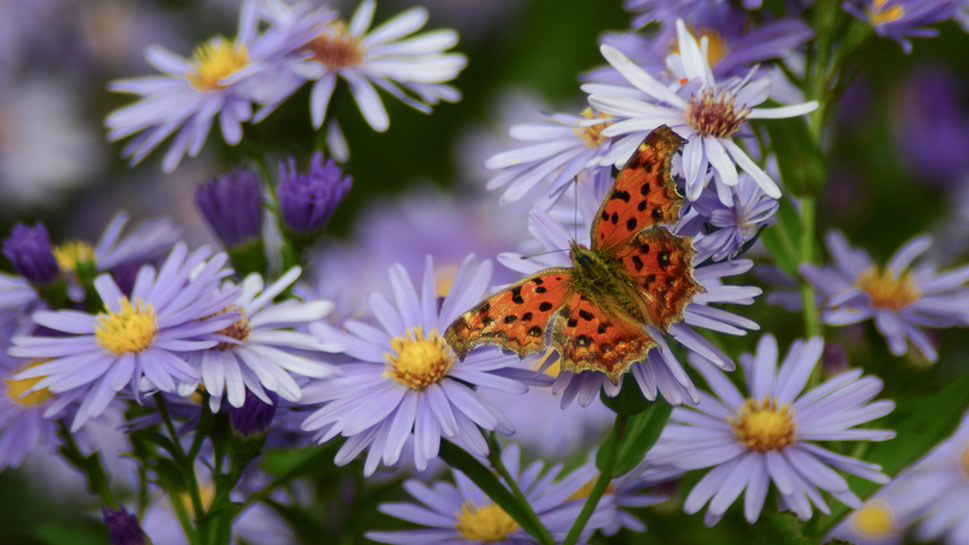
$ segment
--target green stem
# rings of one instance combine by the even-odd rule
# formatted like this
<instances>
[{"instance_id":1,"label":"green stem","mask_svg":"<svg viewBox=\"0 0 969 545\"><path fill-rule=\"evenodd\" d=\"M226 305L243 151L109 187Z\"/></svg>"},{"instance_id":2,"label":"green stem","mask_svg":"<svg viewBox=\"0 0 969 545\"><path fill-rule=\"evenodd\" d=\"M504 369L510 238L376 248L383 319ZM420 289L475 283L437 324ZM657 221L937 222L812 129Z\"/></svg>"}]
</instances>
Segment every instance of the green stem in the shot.
<instances>
[{"instance_id":1,"label":"green stem","mask_svg":"<svg viewBox=\"0 0 969 545\"><path fill-rule=\"evenodd\" d=\"M538 516L534 511L530 504L529 500L520 488L514 476L513 477L501 459L501 448L497 441L496 434L492 432L488 435L489 451L488 459L492 466L504 480L506 484L518 500L527 510L530 516L538 521ZM548 536L542 536L552 540L551 536L543 526L540 527Z\"/></svg>"},{"instance_id":2,"label":"green stem","mask_svg":"<svg viewBox=\"0 0 969 545\"><path fill-rule=\"evenodd\" d=\"M801 198L800 231L800 264L811 264L814 259L814 239L816 208L816 201L814 196L806 196ZM800 289L805 325L805 332L808 337L821 335L821 329L818 310L816 305L814 289L810 282L803 281Z\"/></svg>"},{"instance_id":3,"label":"green stem","mask_svg":"<svg viewBox=\"0 0 969 545\"><path fill-rule=\"evenodd\" d=\"M175 449L173 454L176 459L174 461L181 467L186 479L187 488L191 498L193 510L196 519L200 518L205 512L195 474L193 461L186 454L182 446L169 413L163 394L160 393L155 396L156 401L163 424L169 434Z\"/></svg>"},{"instance_id":4,"label":"green stem","mask_svg":"<svg viewBox=\"0 0 969 545\"><path fill-rule=\"evenodd\" d=\"M187 509L179 495L173 494L169 490L169 501L183 530L190 545L201 545L199 536L194 526L192 518L189 514Z\"/></svg>"},{"instance_id":5,"label":"green stem","mask_svg":"<svg viewBox=\"0 0 969 545\"><path fill-rule=\"evenodd\" d=\"M625 432L628 416L618 412L614 423L615 445L609 451L605 462L590 494L578 517L571 528L565 540L562 545L575 545L602 497L612 480L617 462L619 450Z\"/></svg>"},{"instance_id":6,"label":"green stem","mask_svg":"<svg viewBox=\"0 0 969 545\"><path fill-rule=\"evenodd\" d=\"M58 435L63 443L59 451L69 463L85 475L90 492L98 495L102 502L107 506L113 509L117 508L119 504L108 484L107 475L103 468L97 451L87 456L83 454L66 424L63 420L58 420Z\"/></svg>"}]
</instances>

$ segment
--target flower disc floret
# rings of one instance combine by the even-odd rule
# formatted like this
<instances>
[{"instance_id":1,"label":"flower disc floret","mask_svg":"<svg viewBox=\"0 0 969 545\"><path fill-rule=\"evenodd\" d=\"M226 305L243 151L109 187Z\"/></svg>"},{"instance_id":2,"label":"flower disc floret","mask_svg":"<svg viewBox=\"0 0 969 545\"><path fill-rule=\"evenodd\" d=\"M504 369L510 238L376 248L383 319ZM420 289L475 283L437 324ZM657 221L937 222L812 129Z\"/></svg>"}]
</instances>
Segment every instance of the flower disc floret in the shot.
<instances>
[{"instance_id":1,"label":"flower disc floret","mask_svg":"<svg viewBox=\"0 0 969 545\"><path fill-rule=\"evenodd\" d=\"M337 20L327 25L324 31L307 44L306 49L312 53L314 59L331 70L346 68L359 65L363 60L365 51L360 37L350 33L347 25L344 21Z\"/></svg>"},{"instance_id":2,"label":"flower disc floret","mask_svg":"<svg viewBox=\"0 0 969 545\"><path fill-rule=\"evenodd\" d=\"M40 389L32 392L26 395L22 395L39 382L45 377L37 377L33 378L20 379L4 378L7 388L7 393L12 401L24 407L37 406L52 397L50 391L46 388ZM24 367L25 370L40 364L45 360L40 360L31 363Z\"/></svg>"},{"instance_id":3,"label":"flower disc floret","mask_svg":"<svg viewBox=\"0 0 969 545\"><path fill-rule=\"evenodd\" d=\"M854 525L858 532L866 536L877 538L882 538L891 536L895 530L895 525L894 518L890 509L883 501L871 501L865 505L854 514Z\"/></svg>"},{"instance_id":4,"label":"flower disc floret","mask_svg":"<svg viewBox=\"0 0 969 545\"><path fill-rule=\"evenodd\" d=\"M133 305L126 296L119 299L120 310L116 313L109 309L97 316L96 320L95 335L97 343L104 348L118 355L141 352L150 346L158 330L158 325L155 312L152 304L146 304L140 297L135 297Z\"/></svg>"},{"instance_id":5,"label":"flower disc floret","mask_svg":"<svg viewBox=\"0 0 969 545\"><path fill-rule=\"evenodd\" d=\"M414 390L422 390L433 384L437 383L447 375L454 361L453 354L434 328L426 339L420 326L408 330L404 335L390 339L391 347L397 354L386 353L385 357L389 365L386 374L397 382Z\"/></svg>"},{"instance_id":6,"label":"flower disc floret","mask_svg":"<svg viewBox=\"0 0 969 545\"><path fill-rule=\"evenodd\" d=\"M775 398L766 396L761 400L747 399L745 403L737 409L736 416L728 419L739 441L749 448L762 452L781 449L794 442L797 435L797 425L793 418L793 411L788 403L781 403Z\"/></svg>"},{"instance_id":7,"label":"flower disc floret","mask_svg":"<svg viewBox=\"0 0 969 545\"><path fill-rule=\"evenodd\" d=\"M199 46L194 53L192 65L195 73L188 73L187 77L192 86L199 90L209 90L224 89L223 80L249 64L249 57L247 48L245 44L235 44L220 35Z\"/></svg>"},{"instance_id":8,"label":"flower disc floret","mask_svg":"<svg viewBox=\"0 0 969 545\"><path fill-rule=\"evenodd\" d=\"M871 9L869 11L869 16L872 24L876 26L895 21L903 17L905 13L901 5L896 4L886 8L887 0L873 0Z\"/></svg>"},{"instance_id":9,"label":"flower disc floret","mask_svg":"<svg viewBox=\"0 0 969 545\"><path fill-rule=\"evenodd\" d=\"M499 505L492 503L488 503L482 507L478 508L472 500L463 504L457 516L456 528L463 537L468 540L489 543L500 541L520 527Z\"/></svg>"},{"instance_id":10,"label":"flower disc floret","mask_svg":"<svg viewBox=\"0 0 969 545\"><path fill-rule=\"evenodd\" d=\"M709 87L701 93L698 100L696 95L691 96L686 112L687 122L702 136L713 136L719 138L727 138L737 132L751 112L751 107L735 105L735 96L727 90L716 91Z\"/></svg>"},{"instance_id":11,"label":"flower disc floret","mask_svg":"<svg viewBox=\"0 0 969 545\"><path fill-rule=\"evenodd\" d=\"M591 148L596 148L600 146L609 139L602 135L602 131L609 126L611 122L602 123L574 128L573 131ZM604 113L596 112L591 108L585 108L581 113L582 117L589 120L596 119L608 119L614 116Z\"/></svg>"},{"instance_id":12,"label":"flower disc floret","mask_svg":"<svg viewBox=\"0 0 969 545\"><path fill-rule=\"evenodd\" d=\"M57 246L52 249L54 256L62 270L69 271L77 271L78 267L85 264L92 264L96 262L95 250L89 243L79 240L71 240Z\"/></svg>"},{"instance_id":13,"label":"flower disc floret","mask_svg":"<svg viewBox=\"0 0 969 545\"><path fill-rule=\"evenodd\" d=\"M897 311L919 299L920 293L912 276L911 272L906 271L896 276L889 268L882 268L875 266L861 273L858 277L856 287L869 295L873 306L877 308L883 308Z\"/></svg>"},{"instance_id":14,"label":"flower disc floret","mask_svg":"<svg viewBox=\"0 0 969 545\"><path fill-rule=\"evenodd\" d=\"M218 334L234 339L242 343L247 339L252 330L251 324L249 318L241 307L236 305L232 305L224 310L222 313L235 312L240 315L239 319L224 329L219 331ZM229 342L220 342L216 348L222 351L229 349L237 345Z\"/></svg>"}]
</instances>

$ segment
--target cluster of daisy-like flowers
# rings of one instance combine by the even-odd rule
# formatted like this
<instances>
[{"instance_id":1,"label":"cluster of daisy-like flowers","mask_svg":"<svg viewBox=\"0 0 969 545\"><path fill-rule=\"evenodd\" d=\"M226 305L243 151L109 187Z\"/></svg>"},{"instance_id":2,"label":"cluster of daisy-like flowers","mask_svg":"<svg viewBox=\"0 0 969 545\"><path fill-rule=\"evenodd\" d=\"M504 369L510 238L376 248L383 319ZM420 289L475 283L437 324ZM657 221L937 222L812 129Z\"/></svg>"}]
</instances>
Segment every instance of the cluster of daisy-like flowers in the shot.
<instances>
[{"instance_id":1,"label":"cluster of daisy-like flowers","mask_svg":"<svg viewBox=\"0 0 969 545\"><path fill-rule=\"evenodd\" d=\"M212 37L189 60L156 46L146 56L164 75L115 81L110 89L140 97L106 118L111 141L131 137L122 154L136 164L170 137L162 168L171 172L186 154L199 154L216 119L227 144L243 141L243 125L263 120L308 83L310 125L326 131L329 160L317 150L306 164L294 157L257 171L243 165L196 188L194 204L224 251L188 247L171 221L157 219L121 236L127 216L117 215L96 244L71 239L54 245L44 224L17 224L2 245L16 275L0 274L0 365L6 396L0 396L0 468L20 465L32 453L59 449L97 486L91 446L98 421L123 421L139 467L139 519L100 487L111 543L140 544L175 528L220 545L257 527L291 540L279 517L306 494L296 478L316 471L319 487L338 490L345 475L433 471L442 460L453 469L453 483L409 479L402 485L414 502L382 502L379 511L410 523L410 530L368 531L365 537L382 543L576 544L646 527L633 510L667 500L643 491L703 470L681 505L712 527L743 494L743 517L753 525L765 511L790 511L803 520L831 512L831 498L858 510L845 524L874 534L920 518L923 538L967 535L957 505L964 503L967 451L963 430L865 504L844 474L883 485L891 480L880 465L859 459L867 443L893 439L895 431L862 427L893 412L895 402L876 399L884 384L858 367L828 374L818 367L826 344L820 335L792 342L783 360L774 334L762 333L755 354L741 354L718 334L741 337L763 325L724 305L751 306L764 290L747 282L761 233L779 220L782 208L810 208L786 182L770 125L817 114L820 104L795 84L814 30L795 15L807 2L792 2L787 18L747 18L762 2L626 0L637 31L605 34L598 48L606 64L582 75L587 107L511 127L510 136L526 145L488 157L489 189L503 188L501 203L527 203L528 227L497 261L512 272L496 281L491 260L475 256L473 246L435 256L413 241L379 248L405 256L384 272L320 248L320 236L354 183L336 163L349 157L347 141L327 112L341 78L367 123L378 132L390 127L379 90L422 112L461 95L450 83L467 64L452 29L413 35L427 23L427 10L414 7L371 29L377 6L364 0L346 22L330 9L279 0L245 0L236 38ZM655 345L616 380L597 370L564 371L554 350L525 358L489 345L459 357L443 333L458 317L518 275L573 264L563 251L573 240L590 247L590 230L621 169L647 135L664 125L684 139L671 170L684 203L677 222L665 226L691 248L690 272L699 286L670 325L641 324ZM925 329L969 326L969 266L940 273L931 265L911 266L930 246L929 237L914 238L881 267L834 230L826 239L833 265L799 264L800 291L792 308L812 302L820 323L837 326L873 319L893 355L905 355L910 344L929 362L939 359L939 344ZM955 1L870 0L842 4L862 27L910 46L907 37L931 35L923 26L955 16ZM567 434L599 433L615 415L616 426L590 462L570 471L538 460L525 465L521 449L500 434L550 456L567 454L547 445ZM434 223L438 233L467 218L448 217ZM320 262L299 282L312 256ZM355 502L341 491L333 503ZM150 486L165 492L149 502Z\"/></svg>"}]
</instances>

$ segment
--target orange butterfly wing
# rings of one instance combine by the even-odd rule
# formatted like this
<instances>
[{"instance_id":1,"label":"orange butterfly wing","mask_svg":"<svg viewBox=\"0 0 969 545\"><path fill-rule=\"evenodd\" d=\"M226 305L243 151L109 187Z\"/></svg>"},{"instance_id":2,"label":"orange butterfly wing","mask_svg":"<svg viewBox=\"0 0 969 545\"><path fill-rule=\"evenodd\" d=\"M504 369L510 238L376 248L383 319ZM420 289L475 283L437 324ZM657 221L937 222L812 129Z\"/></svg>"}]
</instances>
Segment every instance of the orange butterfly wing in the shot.
<instances>
[{"instance_id":1,"label":"orange butterfly wing","mask_svg":"<svg viewBox=\"0 0 969 545\"><path fill-rule=\"evenodd\" d=\"M614 248L628 242L643 228L657 224L672 224L678 220L683 200L678 193L670 171L671 158L685 141L665 125L652 131L637 148L618 175L610 192L606 196L592 225L592 247L602 249Z\"/></svg>"},{"instance_id":2,"label":"orange butterfly wing","mask_svg":"<svg viewBox=\"0 0 969 545\"><path fill-rule=\"evenodd\" d=\"M618 382L620 375L626 371L633 362L645 360L648 350L657 344L648 334L642 324L629 323L626 319L608 314L583 295L575 293L555 319L552 332L552 343L560 355L561 369L577 373L584 370L598 370L606 373L613 382Z\"/></svg>"},{"instance_id":3,"label":"orange butterfly wing","mask_svg":"<svg viewBox=\"0 0 969 545\"><path fill-rule=\"evenodd\" d=\"M692 262L695 252L690 238L674 235L667 228L658 226L640 231L628 245L618 249L617 258L634 281L638 292L644 301L650 322L662 331L667 331L670 324L683 318L683 311L695 294L703 292L703 287L694 279Z\"/></svg>"},{"instance_id":4,"label":"orange butterfly wing","mask_svg":"<svg viewBox=\"0 0 969 545\"><path fill-rule=\"evenodd\" d=\"M462 360L473 347L483 344L492 344L515 352L522 358L530 354L544 352L546 343L546 329L551 318L566 302L570 289L570 270L563 268L550 268L528 277L490 297L480 303L454 321L445 332L445 339Z\"/></svg>"}]
</instances>

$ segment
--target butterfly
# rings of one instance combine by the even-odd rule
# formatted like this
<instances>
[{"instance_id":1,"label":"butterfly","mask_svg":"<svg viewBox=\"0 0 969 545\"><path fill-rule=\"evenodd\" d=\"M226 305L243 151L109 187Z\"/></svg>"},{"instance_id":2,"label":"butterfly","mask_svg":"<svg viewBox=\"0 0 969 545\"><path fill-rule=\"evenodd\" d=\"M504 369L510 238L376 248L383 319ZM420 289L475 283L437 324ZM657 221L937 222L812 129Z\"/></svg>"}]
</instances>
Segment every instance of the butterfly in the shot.
<instances>
[{"instance_id":1,"label":"butterfly","mask_svg":"<svg viewBox=\"0 0 969 545\"><path fill-rule=\"evenodd\" d=\"M657 344L645 327L650 324L664 333L672 323L682 320L685 307L704 288L694 279L692 262L695 252L690 238L673 234L665 225L677 222L683 202L670 172L671 159L685 141L665 125L651 131L622 168L593 221L590 247L586 248L573 240L569 248L573 267L544 269L485 299L455 320L445 332L445 339L461 360L476 346L492 344L517 353L521 357L546 351L547 331L551 323L551 344L560 356L561 369L577 373L584 370L600 370L614 382L635 362L644 360L650 348Z\"/></svg>"}]
</instances>

